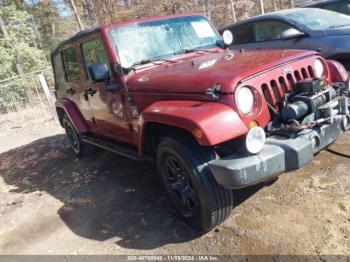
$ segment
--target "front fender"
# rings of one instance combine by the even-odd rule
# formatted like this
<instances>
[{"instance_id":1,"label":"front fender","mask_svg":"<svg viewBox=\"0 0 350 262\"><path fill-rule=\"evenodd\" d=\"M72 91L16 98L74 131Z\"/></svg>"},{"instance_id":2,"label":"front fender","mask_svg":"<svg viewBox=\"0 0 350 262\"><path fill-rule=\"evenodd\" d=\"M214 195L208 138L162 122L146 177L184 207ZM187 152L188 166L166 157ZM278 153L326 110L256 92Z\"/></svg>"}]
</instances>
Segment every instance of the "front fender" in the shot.
<instances>
[{"instance_id":1,"label":"front fender","mask_svg":"<svg viewBox=\"0 0 350 262\"><path fill-rule=\"evenodd\" d=\"M200 145L209 146L213 146L240 136L247 133L248 129L234 110L225 104L212 102L184 101L160 101L154 103L143 111L140 117L140 145L144 145L144 140L145 126L149 123L158 123L185 129L194 135Z\"/></svg>"}]
</instances>

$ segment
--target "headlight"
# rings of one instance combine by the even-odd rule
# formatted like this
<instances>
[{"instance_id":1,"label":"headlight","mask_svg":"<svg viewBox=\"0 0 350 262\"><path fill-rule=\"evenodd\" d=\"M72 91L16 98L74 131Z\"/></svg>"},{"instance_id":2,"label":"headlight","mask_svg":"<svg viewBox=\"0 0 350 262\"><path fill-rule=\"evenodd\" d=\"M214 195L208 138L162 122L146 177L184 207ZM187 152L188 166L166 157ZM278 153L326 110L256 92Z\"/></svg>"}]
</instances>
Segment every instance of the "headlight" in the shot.
<instances>
[{"instance_id":1,"label":"headlight","mask_svg":"<svg viewBox=\"0 0 350 262\"><path fill-rule=\"evenodd\" d=\"M243 87L239 89L236 94L236 102L239 110L245 114L247 114L252 110L254 103L254 97L253 93L249 87Z\"/></svg>"},{"instance_id":2,"label":"headlight","mask_svg":"<svg viewBox=\"0 0 350 262\"><path fill-rule=\"evenodd\" d=\"M322 62L320 61L322 60L316 59L314 63L316 77L321 78L323 76L324 70L324 66Z\"/></svg>"},{"instance_id":3,"label":"headlight","mask_svg":"<svg viewBox=\"0 0 350 262\"><path fill-rule=\"evenodd\" d=\"M262 149L265 143L265 134L264 130L260 127L251 128L246 137L246 147L249 153L255 154L259 153Z\"/></svg>"}]
</instances>

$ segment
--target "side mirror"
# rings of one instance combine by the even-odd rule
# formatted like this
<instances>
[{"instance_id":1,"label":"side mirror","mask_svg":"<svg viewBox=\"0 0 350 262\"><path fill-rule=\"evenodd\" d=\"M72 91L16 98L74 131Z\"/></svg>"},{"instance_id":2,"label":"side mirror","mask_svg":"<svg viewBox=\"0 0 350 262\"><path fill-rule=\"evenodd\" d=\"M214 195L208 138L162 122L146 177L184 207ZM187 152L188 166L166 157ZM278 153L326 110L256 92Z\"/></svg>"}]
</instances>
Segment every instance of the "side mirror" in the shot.
<instances>
[{"instance_id":1,"label":"side mirror","mask_svg":"<svg viewBox=\"0 0 350 262\"><path fill-rule=\"evenodd\" d=\"M280 36L282 40L296 39L299 38L306 36L304 35L306 34L294 28L290 28L290 29L285 30Z\"/></svg>"},{"instance_id":2,"label":"side mirror","mask_svg":"<svg viewBox=\"0 0 350 262\"><path fill-rule=\"evenodd\" d=\"M88 69L91 79L94 82L101 82L106 81L110 79L110 75L108 67L106 64L91 64Z\"/></svg>"},{"instance_id":3,"label":"side mirror","mask_svg":"<svg viewBox=\"0 0 350 262\"><path fill-rule=\"evenodd\" d=\"M225 30L222 35L224 43L226 43L224 44L228 46L231 45L233 42L233 35L231 31L229 30Z\"/></svg>"}]
</instances>

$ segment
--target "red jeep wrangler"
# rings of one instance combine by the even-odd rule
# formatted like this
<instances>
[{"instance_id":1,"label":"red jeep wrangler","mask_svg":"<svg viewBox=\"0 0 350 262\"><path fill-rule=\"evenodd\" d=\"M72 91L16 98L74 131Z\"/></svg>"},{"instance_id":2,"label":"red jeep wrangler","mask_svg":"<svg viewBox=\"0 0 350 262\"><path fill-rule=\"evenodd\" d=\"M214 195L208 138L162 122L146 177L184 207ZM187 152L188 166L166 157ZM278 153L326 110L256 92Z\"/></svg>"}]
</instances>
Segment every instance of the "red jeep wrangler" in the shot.
<instances>
[{"instance_id":1,"label":"red jeep wrangler","mask_svg":"<svg viewBox=\"0 0 350 262\"><path fill-rule=\"evenodd\" d=\"M242 188L275 178L280 173L299 168L309 163L318 152L328 146L344 131L349 129L350 122L348 104L348 74L338 62L324 60L317 52L295 50L233 51L228 49L214 27L203 15L188 15L161 17L109 24L93 30L81 32L61 44L52 54L57 101L56 105L60 123L65 128L68 139L77 156L84 156L97 146L136 160L154 160L172 201L188 223L207 231L224 221L234 206L234 189Z\"/></svg>"}]
</instances>

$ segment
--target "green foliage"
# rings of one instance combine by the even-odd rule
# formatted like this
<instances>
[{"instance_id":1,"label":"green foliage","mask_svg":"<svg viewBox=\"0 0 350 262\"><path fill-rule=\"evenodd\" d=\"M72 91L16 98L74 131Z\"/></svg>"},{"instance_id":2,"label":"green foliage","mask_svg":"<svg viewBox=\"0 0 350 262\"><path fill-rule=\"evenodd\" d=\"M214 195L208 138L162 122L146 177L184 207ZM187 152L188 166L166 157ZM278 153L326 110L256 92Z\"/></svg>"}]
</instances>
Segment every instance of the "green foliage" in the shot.
<instances>
[{"instance_id":1,"label":"green foliage","mask_svg":"<svg viewBox=\"0 0 350 262\"><path fill-rule=\"evenodd\" d=\"M0 80L9 78L18 75L16 64L20 63L24 74L45 67L43 52L34 46L33 30L29 15L27 11L21 9L15 5L11 4L9 5L0 5L0 14L4 22L8 36L6 37L4 33L0 33ZM0 108L6 107L6 105L25 102L26 98L25 93L25 89L28 85L25 80L18 79L16 80L11 80L1 83L0 84Z\"/></svg>"}]
</instances>

